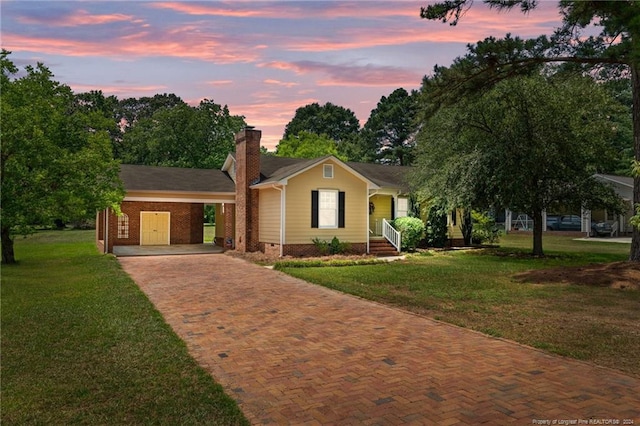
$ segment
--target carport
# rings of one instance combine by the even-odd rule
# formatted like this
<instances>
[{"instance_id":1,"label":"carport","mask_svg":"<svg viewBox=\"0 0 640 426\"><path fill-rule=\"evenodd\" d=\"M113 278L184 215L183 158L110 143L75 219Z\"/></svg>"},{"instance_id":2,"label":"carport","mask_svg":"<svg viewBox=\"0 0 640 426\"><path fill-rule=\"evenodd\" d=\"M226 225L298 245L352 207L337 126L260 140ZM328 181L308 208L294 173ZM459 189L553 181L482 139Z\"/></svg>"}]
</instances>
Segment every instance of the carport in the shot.
<instances>
[{"instance_id":1,"label":"carport","mask_svg":"<svg viewBox=\"0 0 640 426\"><path fill-rule=\"evenodd\" d=\"M138 247L139 254L162 250L156 247L169 247L179 245L203 245L204 205L216 205L216 212L225 212L224 216L216 213L216 243L221 246L225 240L233 238L235 226L235 184L228 174L219 170L178 168L135 165L121 165L120 175L126 194L118 214L111 209L98 212L96 223L96 243L102 253L114 252L117 246L120 253L128 253L137 250L133 248L123 249L124 246Z\"/></svg>"}]
</instances>

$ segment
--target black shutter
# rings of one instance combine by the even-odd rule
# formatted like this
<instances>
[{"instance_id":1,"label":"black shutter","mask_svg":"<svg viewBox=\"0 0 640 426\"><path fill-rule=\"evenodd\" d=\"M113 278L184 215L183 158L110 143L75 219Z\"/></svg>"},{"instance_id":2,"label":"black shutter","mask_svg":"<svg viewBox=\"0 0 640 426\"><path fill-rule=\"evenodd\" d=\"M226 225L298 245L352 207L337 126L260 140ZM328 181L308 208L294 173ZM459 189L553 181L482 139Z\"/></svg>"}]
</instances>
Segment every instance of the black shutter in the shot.
<instances>
[{"instance_id":1,"label":"black shutter","mask_svg":"<svg viewBox=\"0 0 640 426\"><path fill-rule=\"evenodd\" d=\"M318 222L319 212L319 191L315 190L311 190L311 228L319 228Z\"/></svg>"},{"instance_id":2,"label":"black shutter","mask_svg":"<svg viewBox=\"0 0 640 426\"><path fill-rule=\"evenodd\" d=\"M391 201L391 220L394 220L395 218L395 200L392 196Z\"/></svg>"},{"instance_id":3,"label":"black shutter","mask_svg":"<svg viewBox=\"0 0 640 426\"><path fill-rule=\"evenodd\" d=\"M339 192L338 207L338 227L341 228L345 228L345 192Z\"/></svg>"}]
</instances>

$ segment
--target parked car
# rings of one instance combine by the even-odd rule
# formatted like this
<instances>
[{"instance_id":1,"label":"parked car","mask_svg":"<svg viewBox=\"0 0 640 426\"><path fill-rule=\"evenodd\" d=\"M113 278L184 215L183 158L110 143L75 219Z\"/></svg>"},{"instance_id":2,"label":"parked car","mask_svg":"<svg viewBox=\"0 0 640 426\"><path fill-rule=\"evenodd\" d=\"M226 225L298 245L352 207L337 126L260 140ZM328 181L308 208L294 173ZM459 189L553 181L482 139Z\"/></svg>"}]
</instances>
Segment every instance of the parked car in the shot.
<instances>
[{"instance_id":1,"label":"parked car","mask_svg":"<svg viewBox=\"0 0 640 426\"><path fill-rule=\"evenodd\" d=\"M592 222L591 231L591 236L612 236L613 232L613 227L611 223L603 221L597 222Z\"/></svg>"},{"instance_id":2,"label":"parked car","mask_svg":"<svg viewBox=\"0 0 640 426\"><path fill-rule=\"evenodd\" d=\"M551 215L547 217L547 230L552 231L581 231L581 217L577 215L565 215L559 216Z\"/></svg>"},{"instance_id":3,"label":"parked car","mask_svg":"<svg viewBox=\"0 0 640 426\"><path fill-rule=\"evenodd\" d=\"M576 231L578 232L582 230L581 217L577 215L548 215L546 225L548 231ZM590 236L600 236L611 235L613 230L611 222L599 221L597 222L592 222Z\"/></svg>"}]
</instances>

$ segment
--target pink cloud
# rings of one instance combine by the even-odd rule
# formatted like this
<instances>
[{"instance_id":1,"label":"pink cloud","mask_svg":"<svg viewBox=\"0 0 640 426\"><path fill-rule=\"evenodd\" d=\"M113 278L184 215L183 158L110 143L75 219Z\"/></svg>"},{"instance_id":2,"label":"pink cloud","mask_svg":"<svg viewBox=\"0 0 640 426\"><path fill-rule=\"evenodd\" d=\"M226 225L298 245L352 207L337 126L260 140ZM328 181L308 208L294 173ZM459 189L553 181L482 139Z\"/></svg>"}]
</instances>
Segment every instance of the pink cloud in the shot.
<instances>
[{"instance_id":1,"label":"pink cloud","mask_svg":"<svg viewBox=\"0 0 640 426\"><path fill-rule=\"evenodd\" d=\"M246 45L242 45L221 35L199 33L192 25L168 30L162 33L153 33L149 31L144 31L107 40L93 41L53 38L23 36L15 34L3 34L2 45L5 49L19 51L28 51L79 57L86 56L90 57L95 56L122 59L136 59L142 57L169 57L204 61L222 64L239 63L246 63L256 61L259 57L258 53Z\"/></svg>"},{"instance_id":2,"label":"pink cloud","mask_svg":"<svg viewBox=\"0 0 640 426\"><path fill-rule=\"evenodd\" d=\"M312 61L284 62L278 61L259 64L258 66L292 71L298 74L320 73L326 75L326 78L320 80L315 83L321 86L401 86L405 85L414 86L420 83L423 76L421 74L397 67L373 65L374 64L360 65L353 65L347 64L339 65L335 65Z\"/></svg>"},{"instance_id":3,"label":"pink cloud","mask_svg":"<svg viewBox=\"0 0 640 426\"><path fill-rule=\"evenodd\" d=\"M216 87L220 86L224 86L229 85L234 83L234 81L232 80L213 80L211 81L207 81L206 84L212 86Z\"/></svg>"},{"instance_id":4,"label":"pink cloud","mask_svg":"<svg viewBox=\"0 0 640 426\"><path fill-rule=\"evenodd\" d=\"M26 24L43 24L51 26L69 27L74 26L93 25L108 24L116 22L133 22L140 23L144 21L139 20L130 15L120 14L91 14L85 10L78 10L73 13L62 17L57 17L54 19L47 17L19 16L16 21Z\"/></svg>"},{"instance_id":5,"label":"pink cloud","mask_svg":"<svg viewBox=\"0 0 640 426\"><path fill-rule=\"evenodd\" d=\"M281 139L285 125L291 121L295 114L295 110L301 106L320 101L315 98L298 98L300 99L282 100L274 100L266 99L263 101L259 100L255 102L242 104L229 104L231 114L241 114L245 116L248 124L256 127L262 130L262 139L261 144L269 149L274 149L277 144Z\"/></svg>"},{"instance_id":6,"label":"pink cloud","mask_svg":"<svg viewBox=\"0 0 640 426\"><path fill-rule=\"evenodd\" d=\"M102 84L98 85L93 85L77 83L71 83L69 85L75 93L88 92L94 90L100 90L107 95L111 95L131 97L142 96L159 93L168 89L168 87L163 85L148 85L144 86L134 85L106 85Z\"/></svg>"},{"instance_id":7,"label":"pink cloud","mask_svg":"<svg viewBox=\"0 0 640 426\"><path fill-rule=\"evenodd\" d=\"M560 16L554 4L542 3L538 8L526 15L514 10L510 12L491 10L486 6L478 3L466 12L456 27L438 22L419 19L419 9L425 4L413 2L368 2L366 7L358 7L357 4L336 2L326 9L314 15L314 17L353 17L353 10L358 10L358 18L380 18L381 22L380 26L370 26L352 27L337 31L326 37L314 37L309 35L296 37L284 37L273 39L275 43L289 50L312 52L331 51L417 43L474 43L491 35L502 38L507 32L527 38L550 33L560 21ZM391 25L381 19L399 15L406 18Z\"/></svg>"},{"instance_id":8,"label":"pink cloud","mask_svg":"<svg viewBox=\"0 0 640 426\"><path fill-rule=\"evenodd\" d=\"M280 86L289 88L294 87L299 85L299 83L293 82L285 82L273 79L266 79L262 81L266 84Z\"/></svg>"},{"instance_id":9,"label":"pink cloud","mask_svg":"<svg viewBox=\"0 0 640 426\"><path fill-rule=\"evenodd\" d=\"M166 9L185 14L230 17L249 17L272 18L307 19L311 14L315 18L352 18L357 14L358 18L383 18L394 16L418 17L421 3L417 2L367 2L365 7L362 2L321 2L322 7L315 7L310 3L306 5L289 2L285 2L270 4L266 3L258 5L254 2L247 2L237 1L235 2L218 2L207 4L183 2L156 2L151 4L152 7Z\"/></svg>"},{"instance_id":10,"label":"pink cloud","mask_svg":"<svg viewBox=\"0 0 640 426\"><path fill-rule=\"evenodd\" d=\"M514 22L508 25L498 24L494 22L486 22L483 26L477 25L460 25L455 28L440 24L436 27L432 24L427 26L425 21L425 27L383 28L359 28L344 30L330 37L286 39L278 41L284 48L294 51L317 52L368 48L372 47L402 45L413 43L474 43L485 38L490 35L501 37L508 33L516 34L525 37L533 37L549 32L549 28L541 25L534 30L530 25Z\"/></svg>"},{"instance_id":11,"label":"pink cloud","mask_svg":"<svg viewBox=\"0 0 640 426\"><path fill-rule=\"evenodd\" d=\"M166 9L177 12L190 15L203 15L216 16L239 17L244 17L263 16L263 12L260 10L248 9L232 9L228 7L224 7L224 3L206 4L187 3L177 2L155 2L149 6L160 9Z\"/></svg>"}]
</instances>

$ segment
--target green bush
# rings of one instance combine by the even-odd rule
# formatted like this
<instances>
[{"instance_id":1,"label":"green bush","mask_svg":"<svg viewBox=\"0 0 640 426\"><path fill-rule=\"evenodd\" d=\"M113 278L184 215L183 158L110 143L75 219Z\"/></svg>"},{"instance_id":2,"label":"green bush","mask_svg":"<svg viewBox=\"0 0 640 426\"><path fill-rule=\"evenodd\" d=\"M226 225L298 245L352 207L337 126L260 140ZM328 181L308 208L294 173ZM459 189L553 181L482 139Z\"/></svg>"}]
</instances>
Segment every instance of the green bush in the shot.
<instances>
[{"instance_id":1,"label":"green bush","mask_svg":"<svg viewBox=\"0 0 640 426\"><path fill-rule=\"evenodd\" d=\"M347 242L341 242L335 235L331 241L321 240L317 237L311 240L319 251L321 255L326 255L343 254L349 252L351 245Z\"/></svg>"},{"instance_id":2,"label":"green bush","mask_svg":"<svg viewBox=\"0 0 640 426\"><path fill-rule=\"evenodd\" d=\"M213 205L205 205L204 208L204 219L205 223L214 224L215 222L215 206Z\"/></svg>"},{"instance_id":3,"label":"green bush","mask_svg":"<svg viewBox=\"0 0 640 426\"><path fill-rule=\"evenodd\" d=\"M471 215L473 222L472 241L477 244L481 244L486 242L491 243L497 243L501 234L501 230L496 225L495 220L485 213L476 211L472 211Z\"/></svg>"},{"instance_id":4,"label":"green bush","mask_svg":"<svg viewBox=\"0 0 640 426\"><path fill-rule=\"evenodd\" d=\"M288 268L326 267L336 267L353 266L372 265L386 263L386 260L367 258L361 259L340 259L322 260L318 259L304 260L285 260L279 261L274 264L274 269L281 270Z\"/></svg>"},{"instance_id":5,"label":"green bush","mask_svg":"<svg viewBox=\"0 0 640 426\"><path fill-rule=\"evenodd\" d=\"M424 236L425 230L425 226L421 219L413 217L402 217L394 220L393 223L394 228L401 233L401 242L402 250L415 250L415 249Z\"/></svg>"},{"instance_id":6,"label":"green bush","mask_svg":"<svg viewBox=\"0 0 640 426\"><path fill-rule=\"evenodd\" d=\"M430 247L444 247L448 239L447 210L444 204L440 203L436 203L431 206L429 210L426 225L426 245Z\"/></svg>"}]
</instances>

